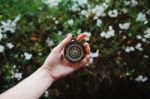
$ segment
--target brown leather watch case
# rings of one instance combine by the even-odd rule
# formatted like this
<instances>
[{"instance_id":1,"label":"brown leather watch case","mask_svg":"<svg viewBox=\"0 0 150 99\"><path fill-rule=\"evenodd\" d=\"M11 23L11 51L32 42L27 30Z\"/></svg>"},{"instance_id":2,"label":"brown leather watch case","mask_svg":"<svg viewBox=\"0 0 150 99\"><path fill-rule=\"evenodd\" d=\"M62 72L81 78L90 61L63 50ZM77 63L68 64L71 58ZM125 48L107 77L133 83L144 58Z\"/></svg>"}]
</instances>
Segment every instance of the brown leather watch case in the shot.
<instances>
[{"instance_id":1,"label":"brown leather watch case","mask_svg":"<svg viewBox=\"0 0 150 99\"><path fill-rule=\"evenodd\" d=\"M85 51L86 53L85 48L82 43L76 40L77 39L73 37L70 43L67 44L64 50L64 55L67 60L72 63L77 63L81 61L82 61L82 60L85 56Z\"/></svg>"}]
</instances>

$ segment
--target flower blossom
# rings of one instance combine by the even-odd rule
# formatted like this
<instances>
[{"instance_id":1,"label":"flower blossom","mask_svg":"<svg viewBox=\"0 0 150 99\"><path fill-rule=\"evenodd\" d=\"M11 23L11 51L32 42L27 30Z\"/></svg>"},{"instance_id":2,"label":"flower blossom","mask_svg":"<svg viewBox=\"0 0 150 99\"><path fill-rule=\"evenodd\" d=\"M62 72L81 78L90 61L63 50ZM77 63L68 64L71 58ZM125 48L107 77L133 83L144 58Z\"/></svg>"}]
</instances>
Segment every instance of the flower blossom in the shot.
<instances>
[{"instance_id":1,"label":"flower blossom","mask_svg":"<svg viewBox=\"0 0 150 99\"><path fill-rule=\"evenodd\" d=\"M135 81L140 82L146 82L148 79L148 77L144 77L143 75L139 75L136 79L135 77Z\"/></svg>"},{"instance_id":2,"label":"flower blossom","mask_svg":"<svg viewBox=\"0 0 150 99\"><path fill-rule=\"evenodd\" d=\"M4 46L2 45L0 45L0 53L3 53L4 51Z\"/></svg>"},{"instance_id":3,"label":"flower blossom","mask_svg":"<svg viewBox=\"0 0 150 99\"><path fill-rule=\"evenodd\" d=\"M110 10L108 13L109 17L114 18L118 16L118 12L115 8L114 10Z\"/></svg>"},{"instance_id":4,"label":"flower blossom","mask_svg":"<svg viewBox=\"0 0 150 99\"><path fill-rule=\"evenodd\" d=\"M16 24L20 19L20 15L19 15L17 16L16 16L14 20L7 19L9 20L5 21L1 21L2 26L0 28L3 30L0 32L6 32L11 31L9 32L14 33L16 28Z\"/></svg>"},{"instance_id":5,"label":"flower blossom","mask_svg":"<svg viewBox=\"0 0 150 99\"><path fill-rule=\"evenodd\" d=\"M15 46L11 43L7 43L7 47L10 49L11 49Z\"/></svg>"},{"instance_id":6,"label":"flower blossom","mask_svg":"<svg viewBox=\"0 0 150 99\"><path fill-rule=\"evenodd\" d=\"M43 4L44 2L47 6L48 4L48 7L54 7L58 6L61 1L62 0L43 0Z\"/></svg>"},{"instance_id":7,"label":"flower blossom","mask_svg":"<svg viewBox=\"0 0 150 99\"><path fill-rule=\"evenodd\" d=\"M84 37L85 41L89 41L91 36L91 32L84 32L86 33L86 37L85 38Z\"/></svg>"},{"instance_id":8,"label":"flower blossom","mask_svg":"<svg viewBox=\"0 0 150 99\"><path fill-rule=\"evenodd\" d=\"M105 32L104 31L99 35L103 38L108 39L114 36L115 36L115 32L112 27L113 26L109 26L109 30Z\"/></svg>"},{"instance_id":9,"label":"flower blossom","mask_svg":"<svg viewBox=\"0 0 150 99\"><path fill-rule=\"evenodd\" d=\"M144 24L147 24L148 22L145 14L140 12L137 16L136 19L137 22L144 22Z\"/></svg>"},{"instance_id":10,"label":"flower blossom","mask_svg":"<svg viewBox=\"0 0 150 99\"><path fill-rule=\"evenodd\" d=\"M32 58L32 54L30 54L26 52L24 54L26 60L30 60Z\"/></svg>"},{"instance_id":11,"label":"flower blossom","mask_svg":"<svg viewBox=\"0 0 150 99\"><path fill-rule=\"evenodd\" d=\"M123 30L125 30L129 29L130 25L130 22L126 22L128 23L119 24L119 28Z\"/></svg>"},{"instance_id":12,"label":"flower blossom","mask_svg":"<svg viewBox=\"0 0 150 99\"><path fill-rule=\"evenodd\" d=\"M17 72L17 73L14 74L14 78L17 78L19 81L22 77L22 73Z\"/></svg>"}]
</instances>

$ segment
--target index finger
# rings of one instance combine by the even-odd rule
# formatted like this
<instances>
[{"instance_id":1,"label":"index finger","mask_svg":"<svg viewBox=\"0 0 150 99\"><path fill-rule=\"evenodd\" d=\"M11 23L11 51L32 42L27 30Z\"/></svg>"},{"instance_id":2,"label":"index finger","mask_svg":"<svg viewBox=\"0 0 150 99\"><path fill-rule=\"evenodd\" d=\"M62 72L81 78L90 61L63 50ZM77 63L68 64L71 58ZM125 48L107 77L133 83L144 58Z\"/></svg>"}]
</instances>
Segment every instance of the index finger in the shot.
<instances>
[{"instance_id":1,"label":"index finger","mask_svg":"<svg viewBox=\"0 0 150 99\"><path fill-rule=\"evenodd\" d=\"M86 36L86 33L83 33L81 34L77 37L78 42L79 41L83 40Z\"/></svg>"}]
</instances>

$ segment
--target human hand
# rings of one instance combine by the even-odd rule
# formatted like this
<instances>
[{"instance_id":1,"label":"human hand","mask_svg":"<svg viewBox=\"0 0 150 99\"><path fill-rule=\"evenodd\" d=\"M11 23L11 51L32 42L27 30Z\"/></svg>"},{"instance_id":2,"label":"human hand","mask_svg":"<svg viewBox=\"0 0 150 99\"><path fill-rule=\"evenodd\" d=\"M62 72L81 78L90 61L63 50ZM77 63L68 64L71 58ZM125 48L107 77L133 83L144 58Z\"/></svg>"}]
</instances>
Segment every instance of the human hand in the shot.
<instances>
[{"instance_id":1,"label":"human hand","mask_svg":"<svg viewBox=\"0 0 150 99\"><path fill-rule=\"evenodd\" d=\"M89 62L90 56L90 48L88 43L84 43L84 45L86 49L86 53L85 57L81 62L77 63L72 63L66 60L64 56L64 49L67 44L71 41L72 37L72 36L70 33L61 43L56 46L48 56L45 61L42 67L48 71L54 80L58 79L59 78L63 77L82 67ZM77 38L78 41L80 41L86 37L86 35L87 34L84 33L80 34Z\"/></svg>"}]
</instances>

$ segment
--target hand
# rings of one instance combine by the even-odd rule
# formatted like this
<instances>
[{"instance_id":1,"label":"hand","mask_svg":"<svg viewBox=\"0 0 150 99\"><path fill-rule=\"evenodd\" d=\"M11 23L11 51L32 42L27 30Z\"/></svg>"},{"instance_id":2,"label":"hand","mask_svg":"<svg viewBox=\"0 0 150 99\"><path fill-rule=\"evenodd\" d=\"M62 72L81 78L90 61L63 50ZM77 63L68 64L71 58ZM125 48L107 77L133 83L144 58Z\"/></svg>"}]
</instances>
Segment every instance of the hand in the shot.
<instances>
[{"instance_id":1,"label":"hand","mask_svg":"<svg viewBox=\"0 0 150 99\"><path fill-rule=\"evenodd\" d=\"M71 41L72 37L72 36L70 33L61 43L54 48L45 61L42 67L48 71L54 80L56 80L57 79L65 76L82 67L89 62L90 57L89 53L90 55L90 48L88 43L84 43L84 45L86 49L86 53L85 57L81 62L77 63L71 63L65 59L64 55L63 54L65 46ZM80 41L86 37L86 35L87 34L84 33L80 34L77 38L78 41Z\"/></svg>"}]
</instances>

